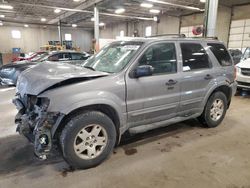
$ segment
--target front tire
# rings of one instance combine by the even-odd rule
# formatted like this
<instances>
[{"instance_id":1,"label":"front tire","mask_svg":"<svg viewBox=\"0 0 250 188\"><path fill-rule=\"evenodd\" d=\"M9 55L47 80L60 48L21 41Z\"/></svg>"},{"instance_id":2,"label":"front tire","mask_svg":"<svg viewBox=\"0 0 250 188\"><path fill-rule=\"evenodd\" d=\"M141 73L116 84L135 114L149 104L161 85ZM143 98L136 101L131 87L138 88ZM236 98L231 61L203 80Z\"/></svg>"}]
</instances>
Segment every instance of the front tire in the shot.
<instances>
[{"instance_id":1,"label":"front tire","mask_svg":"<svg viewBox=\"0 0 250 188\"><path fill-rule=\"evenodd\" d=\"M101 163L111 154L115 144L116 140L116 131L115 126L111 119L103 113L95 111L89 111L73 117L66 125L61 134L60 138L60 142L64 158L72 167L80 169L85 169L95 167Z\"/></svg>"},{"instance_id":2,"label":"front tire","mask_svg":"<svg viewBox=\"0 0 250 188\"><path fill-rule=\"evenodd\" d=\"M203 125L209 128L213 128L218 126L223 120L225 116L227 110L227 106L228 102L227 98L224 93L220 92L214 92L209 98L202 114L198 119Z\"/></svg>"}]
</instances>

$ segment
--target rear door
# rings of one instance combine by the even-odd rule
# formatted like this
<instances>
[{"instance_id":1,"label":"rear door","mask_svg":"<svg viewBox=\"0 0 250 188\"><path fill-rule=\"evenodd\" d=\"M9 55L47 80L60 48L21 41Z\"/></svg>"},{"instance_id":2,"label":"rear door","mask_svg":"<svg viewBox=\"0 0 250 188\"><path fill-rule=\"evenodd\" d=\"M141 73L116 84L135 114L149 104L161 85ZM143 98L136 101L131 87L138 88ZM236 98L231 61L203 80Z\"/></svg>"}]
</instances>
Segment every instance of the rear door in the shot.
<instances>
[{"instance_id":1,"label":"rear door","mask_svg":"<svg viewBox=\"0 0 250 188\"><path fill-rule=\"evenodd\" d=\"M139 58L135 64L130 72L136 69L137 66L146 65L151 65L154 69L153 75L145 77L137 78L131 78L128 73L126 77L127 93L127 101L128 121L130 127L166 120L170 118L175 117L178 110L180 99L180 82L177 67L176 42L159 42L150 45L143 53Z\"/></svg>"},{"instance_id":2,"label":"rear door","mask_svg":"<svg viewBox=\"0 0 250 188\"><path fill-rule=\"evenodd\" d=\"M180 88L181 86L181 101L180 106L181 116L188 116L199 112L204 108L202 103L206 93L211 85L215 76L212 70L212 63L203 45L199 42L193 41L195 42L179 42L179 46L182 53L182 78Z\"/></svg>"}]
</instances>

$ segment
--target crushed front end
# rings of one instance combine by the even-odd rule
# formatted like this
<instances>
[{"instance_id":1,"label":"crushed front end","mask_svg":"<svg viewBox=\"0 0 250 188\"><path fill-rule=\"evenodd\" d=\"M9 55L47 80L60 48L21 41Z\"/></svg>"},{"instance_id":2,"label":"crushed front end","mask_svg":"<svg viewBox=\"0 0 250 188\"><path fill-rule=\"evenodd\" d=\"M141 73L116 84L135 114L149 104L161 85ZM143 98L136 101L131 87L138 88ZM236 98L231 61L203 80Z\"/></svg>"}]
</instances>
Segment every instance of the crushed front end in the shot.
<instances>
[{"instance_id":1,"label":"crushed front end","mask_svg":"<svg viewBox=\"0 0 250 188\"><path fill-rule=\"evenodd\" d=\"M48 156L51 150L53 145L52 137L52 128L58 121L63 115L58 112L46 112L49 106L50 100L47 98L42 98L32 95L24 95L22 98L20 94L17 94L13 102L17 108L18 112L15 118L15 122L17 126L17 132L27 137L30 142L34 143L34 151L35 155L41 159L47 159Z\"/></svg>"}]
</instances>

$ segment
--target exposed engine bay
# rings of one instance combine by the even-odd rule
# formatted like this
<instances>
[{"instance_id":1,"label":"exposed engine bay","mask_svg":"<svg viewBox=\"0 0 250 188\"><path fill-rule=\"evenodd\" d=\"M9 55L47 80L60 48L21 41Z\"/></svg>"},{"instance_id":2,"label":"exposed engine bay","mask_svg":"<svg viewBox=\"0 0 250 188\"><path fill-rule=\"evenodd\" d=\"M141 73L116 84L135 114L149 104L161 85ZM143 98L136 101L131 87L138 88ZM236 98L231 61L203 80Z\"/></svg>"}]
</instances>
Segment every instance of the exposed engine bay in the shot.
<instances>
[{"instance_id":1,"label":"exposed engine bay","mask_svg":"<svg viewBox=\"0 0 250 188\"><path fill-rule=\"evenodd\" d=\"M34 143L34 151L35 155L41 159L46 159L52 147L52 135L51 130L52 126L56 123L59 117L64 115L57 113L52 113L46 112L50 102L48 98L39 98L33 95L26 95L22 98L18 93L13 101L19 111L15 118L15 122L17 125L17 132L27 137L30 142Z\"/></svg>"}]
</instances>

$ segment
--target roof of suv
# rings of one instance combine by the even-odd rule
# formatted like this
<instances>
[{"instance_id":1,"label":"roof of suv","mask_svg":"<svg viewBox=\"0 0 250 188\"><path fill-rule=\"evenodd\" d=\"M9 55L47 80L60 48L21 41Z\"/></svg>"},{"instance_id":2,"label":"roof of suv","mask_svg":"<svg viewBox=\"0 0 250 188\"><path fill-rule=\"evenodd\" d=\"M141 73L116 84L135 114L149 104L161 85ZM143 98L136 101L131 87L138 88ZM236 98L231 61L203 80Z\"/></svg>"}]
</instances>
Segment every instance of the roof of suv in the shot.
<instances>
[{"instance_id":1,"label":"roof of suv","mask_svg":"<svg viewBox=\"0 0 250 188\"><path fill-rule=\"evenodd\" d=\"M133 42L133 41L138 42L149 43L151 42L164 40L175 41L196 41L211 42L222 43L224 42L217 40L219 39L213 38L202 38L198 37L194 38L182 37L166 36L157 36L155 37L141 38L139 37L131 39L126 40L124 41Z\"/></svg>"}]
</instances>

